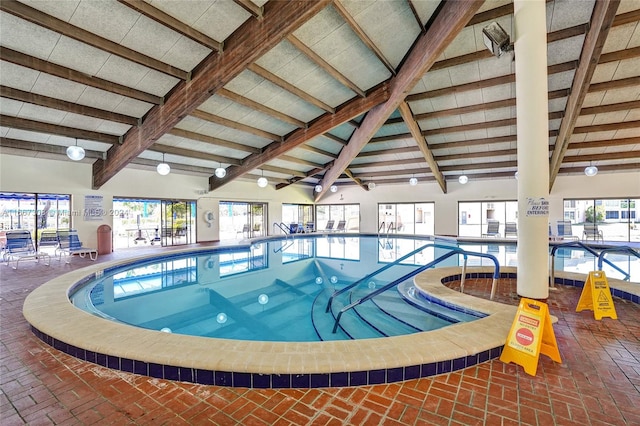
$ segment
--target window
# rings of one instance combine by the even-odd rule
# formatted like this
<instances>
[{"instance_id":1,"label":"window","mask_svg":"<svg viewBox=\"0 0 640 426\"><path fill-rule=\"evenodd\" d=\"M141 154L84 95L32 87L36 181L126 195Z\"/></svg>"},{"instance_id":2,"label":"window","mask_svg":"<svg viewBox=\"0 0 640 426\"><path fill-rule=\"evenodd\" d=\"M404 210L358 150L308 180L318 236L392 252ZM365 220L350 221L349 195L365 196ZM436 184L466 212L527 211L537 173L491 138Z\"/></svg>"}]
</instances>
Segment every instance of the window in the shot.
<instances>
[{"instance_id":1,"label":"window","mask_svg":"<svg viewBox=\"0 0 640 426\"><path fill-rule=\"evenodd\" d=\"M573 215L574 232L577 236L582 234L582 227L584 223L594 223L598 225L598 230L602 232L604 240L613 241L640 241L640 227L636 220L637 214L636 203L637 199L574 199L572 200L564 200L564 216Z\"/></svg>"},{"instance_id":2,"label":"window","mask_svg":"<svg viewBox=\"0 0 640 426\"><path fill-rule=\"evenodd\" d=\"M316 205L316 230L321 231L327 228L327 224L330 220L333 221L333 228L335 229L339 221L344 220L345 222L345 231L350 232L359 232L360 216L360 208L359 204L345 204L335 205Z\"/></svg>"},{"instance_id":3,"label":"window","mask_svg":"<svg viewBox=\"0 0 640 426\"><path fill-rule=\"evenodd\" d=\"M268 223L267 212L269 206L265 203L237 202L231 202L221 201L219 205L220 231L220 239L223 240L248 238L266 235L266 227Z\"/></svg>"},{"instance_id":4,"label":"window","mask_svg":"<svg viewBox=\"0 0 640 426\"><path fill-rule=\"evenodd\" d=\"M458 232L458 236L480 237L486 232L489 219L499 221L499 233L504 236L505 222L517 222L518 214L518 208L517 201L493 201L491 202L458 202L458 215L459 219Z\"/></svg>"},{"instance_id":5,"label":"window","mask_svg":"<svg viewBox=\"0 0 640 426\"><path fill-rule=\"evenodd\" d=\"M433 235L435 231L434 217L435 203L430 202L424 203L402 203L396 204L382 203L378 205L378 233L394 233L428 235Z\"/></svg>"}]
</instances>

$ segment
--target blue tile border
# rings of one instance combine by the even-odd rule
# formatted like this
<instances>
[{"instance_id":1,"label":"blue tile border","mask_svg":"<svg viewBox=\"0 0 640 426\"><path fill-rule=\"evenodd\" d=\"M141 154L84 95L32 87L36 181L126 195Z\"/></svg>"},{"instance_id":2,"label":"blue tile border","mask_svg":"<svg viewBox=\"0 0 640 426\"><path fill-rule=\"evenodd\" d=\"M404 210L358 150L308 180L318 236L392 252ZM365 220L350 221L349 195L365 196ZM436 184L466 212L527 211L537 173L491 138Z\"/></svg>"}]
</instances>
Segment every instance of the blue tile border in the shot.
<instances>
[{"instance_id":1,"label":"blue tile border","mask_svg":"<svg viewBox=\"0 0 640 426\"><path fill-rule=\"evenodd\" d=\"M79 359L109 368L135 374L156 378L194 383L204 385L214 385L230 387L255 388L312 388L357 386L390 383L432 376L459 370L500 357L503 346L496 347L464 357L425 364L366 371L301 374L264 374L244 372L217 371L159 364L94 352L73 346L52 337L31 326L31 330L37 338L52 347ZM614 296L640 304L639 296L617 289L611 289ZM554 283L560 285L583 287L585 281L556 277ZM443 278L442 283L460 280L460 274ZM478 278L492 278L492 273L475 273ZM501 278L515 278L516 273L501 274ZM472 274L466 274L470 278Z\"/></svg>"},{"instance_id":2,"label":"blue tile border","mask_svg":"<svg viewBox=\"0 0 640 426\"><path fill-rule=\"evenodd\" d=\"M215 371L184 367L164 365L97 353L72 346L51 337L32 327L33 334L44 342L74 357L112 369L155 378L217 386L251 388L313 388L358 386L390 383L427 377L458 370L498 357L503 347L496 348L469 356L427 364L362 371L307 374L264 374L241 372Z\"/></svg>"}]
</instances>

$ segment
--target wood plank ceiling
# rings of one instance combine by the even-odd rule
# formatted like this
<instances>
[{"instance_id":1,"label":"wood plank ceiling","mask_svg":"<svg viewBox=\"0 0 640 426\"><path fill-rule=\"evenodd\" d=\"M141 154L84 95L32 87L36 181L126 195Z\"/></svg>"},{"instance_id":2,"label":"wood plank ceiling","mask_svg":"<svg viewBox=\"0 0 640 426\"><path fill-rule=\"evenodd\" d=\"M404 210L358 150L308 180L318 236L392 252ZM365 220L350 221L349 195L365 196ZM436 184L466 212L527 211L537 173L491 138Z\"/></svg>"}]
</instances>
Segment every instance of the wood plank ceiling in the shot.
<instances>
[{"instance_id":1,"label":"wood plank ceiling","mask_svg":"<svg viewBox=\"0 0 640 426\"><path fill-rule=\"evenodd\" d=\"M448 182L464 174L471 179L511 179L517 170L515 71L513 51L496 58L484 46L481 29L495 20L513 36L513 3L508 0L477 1L393 0L318 0L314 1L210 0L191 2L168 0L107 0L27 1L1 0L0 9L0 149L7 154L66 160L65 147L77 143L88 151L84 161L93 163L93 187L99 188L125 167L152 169L164 157L173 172L208 176L211 191L235 179L255 179L263 174L278 189L291 185L323 186L315 199L319 199L334 185L400 184L415 176L420 182L435 181L444 193ZM640 1L555 0L546 2L547 14L550 184L560 175L579 174L592 163L603 173L640 170ZM218 166L228 171L222 180L213 174Z\"/></svg>"}]
</instances>

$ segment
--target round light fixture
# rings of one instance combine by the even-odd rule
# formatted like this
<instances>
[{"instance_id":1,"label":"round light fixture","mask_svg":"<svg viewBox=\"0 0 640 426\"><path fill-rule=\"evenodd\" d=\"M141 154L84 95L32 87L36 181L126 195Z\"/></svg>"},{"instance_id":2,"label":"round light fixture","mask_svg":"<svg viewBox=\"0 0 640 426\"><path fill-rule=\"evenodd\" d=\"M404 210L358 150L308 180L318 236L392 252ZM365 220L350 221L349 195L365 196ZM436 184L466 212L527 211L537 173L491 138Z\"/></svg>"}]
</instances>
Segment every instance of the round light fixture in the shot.
<instances>
[{"instance_id":1,"label":"round light fixture","mask_svg":"<svg viewBox=\"0 0 640 426\"><path fill-rule=\"evenodd\" d=\"M334 193L337 192L338 188L336 185L331 185L330 190L330 191Z\"/></svg>"},{"instance_id":2,"label":"round light fixture","mask_svg":"<svg viewBox=\"0 0 640 426\"><path fill-rule=\"evenodd\" d=\"M66 151L67 157L74 161L78 161L82 160L85 156L85 150L81 147L77 145L77 138L76 140L76 144L68 147Z\"/></svg>"},{"instance_id":3,"label":"round light fixture","mask_svg":"<svg viewBox=\"0 0 640 426\"><path fill-rule=\"evenodd\" d=\"M413 177L409 179L409 184L412 186L416 186L418 182L418 179L414 177Z\"/></svg>"},{"instance_id":4,"label":"round light fixture","mask_svg":"<svg viewBox=\"0 0 640 426\"><path fill-rule=\"evenodd\" d=\"M371 190L375 189L376 185L374 182L369 182L367 186L369 190Z\"/></svg>"},{"instance_id":5,"label":"round light fixture","mask_svg":"<svg viewBox=\"0 0 640 426\"><path fill-rule=\"evenodd\" d=\"M468 181L468 177L465 175L460 175L458 179L459 183L463 185L467 183Z\"/></svg>"},{"instance_id":6,"label":"round light fixture","mask_svg":"<svg viewBox=\"0 0 640 426\"><path fill-rule=\"evenodd\" d=\"M314 189L316 193L317 192L321 192L323 188L322 185L318 184L317 184Z\"/></svg>"},{"instance_id":7,"label":"round light fixture","mask_svg":"<svg viewBox=\"0 0 640 426\"><path fill-rule=\"evenodd\" d=\"M224 178L226 175L226 169L221 166L217 168L216 168L214 173L217 178Z\"/></svg>"},{"instance_id":8,"label":"round light fixture","mask_svg":"<svg viewBox=\"0 0 640 426\"><path fill-rule=\"evenodd\" d=\"M163 163L158 164L156 170L157 168L157 173L163 176L168 175L170 172L170 166L166 163L163 162Z\"/></svg>"},{"instance_id":9,"label":"round light fixture","mask_svg":"<svg viewBox=\"0 0 640 426\"><path fill-rule=\"evenodd\" d=\"M259 187L264 188L268 185L268 179L263 176L259 178L258 177L257 183Z\"/></svg>"},{"instance_id":10,"label":"round light fixture","mask_svg":"<svg viewBox=\"0 0 640 426\"><path fill-rule=\"evenodd\" d=\"M590 164L590 165L585 168L584 171L585 175L591 177L591 176L595 176L598 172L598 168L597 167Z\"/></svg>"}]
</instances>

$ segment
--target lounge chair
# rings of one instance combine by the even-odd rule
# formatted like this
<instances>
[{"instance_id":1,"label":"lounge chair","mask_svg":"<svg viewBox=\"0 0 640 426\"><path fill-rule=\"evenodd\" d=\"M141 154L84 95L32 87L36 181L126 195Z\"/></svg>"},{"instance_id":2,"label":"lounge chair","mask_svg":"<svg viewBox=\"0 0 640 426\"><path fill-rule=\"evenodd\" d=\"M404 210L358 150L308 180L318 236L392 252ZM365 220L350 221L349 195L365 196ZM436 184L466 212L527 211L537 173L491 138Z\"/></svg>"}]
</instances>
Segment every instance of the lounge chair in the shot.
<instances>
[{"instance_id":1,"label":"lounge chair","mask_svg":"<svg viewBox=\"0 0 640 426\"><path fill-rule=\"evenodd\" d=\"M313 222L308 222L306 223L305 232L310 233L315 231L315 223Z\"/></svg>"},{"instance_id":2,"label":"lounge chair","mask_svg":"<svg viewBox=\"0 0 640 426\"><path fill-rule=\"evenodd\" d=\"M500 225L499 221L495 220L488 220L487 225L487 229L486 233L482 234L483 237L500 237L501 235L499 231L499 227Z\"/></svg>"},{"instance_id":3,"label":"lounge chair","mask_svg":"<svg viewBox=\"0 0 640 426\"><path fill-rule=\"evenodd\" d=\"M52 247L57 248L59 243L57 233L56 231L42 231L38 243L38 248L47 247Z\"/></svg>"},{"instance_id":4,"label":"lounge chair","mask_svg":"<svg viewBox=\"0 0 640 426\"><path fill-rule=\"evenodd\" d=\"M335 231L338 232L345 232L346 221L344 220L340 220L337 225Z\"/></svg>"},{"instance_id":5,"label":"lounge chair","mask_svg":"<svg viewBox=\"0 0 640 426\"><path fill-rule=\"evenodd\" d=\"M584 241L589 239L593 239L594 241L599 242L597 241L603 242L603 235L602 231L598 229L598 225L594 223L585 223L582 236L582 240Z\"/></svg>"},{"instance_id":6,"label":"lounge chair","mask_svg":"<svg viewBox=\"0 0 640 426\"><path fill-rule=\"evenodd\" d=\"M63 256L66 256L66 263L70 263L71 256L78 255L83 258L87 255L94 262L97 258L98 254L97 249L85 247L81 241L80 241L76 230L71 230L67 231L59 231L58 234L59 245L57 251L59 262Z\"/></svg>"},{"instance_id":7,"label":"lounge chair","mask_svg":"<svg viewBox=\"0 0 640 426\"><path fill-rule=\"evenodd\" d=\"M579 238L572 233L572 226L570 221L557 221L557 236L559 239L578 240Z\"/></svg>"},{"instance_id":8,"label":"lounge chair","mask_svg":"<svg viewBox=\"0 0 640 426\"><path fill-rule=\"evenodd\" d=\"M517 227L517 223L515 222L506 222L505 225L505 238L513 237L517 238L518 234Z\"/></svg>"},{"instance_id":9,"label":"lounge chair","mask_svg":"<svg viewBox=\"0 0 640 426\"><path fill-rule=\"evenodd\" d=\"M244 224L242 230L236 232L236 239L238 236L238 234L242 234L243 239L245 236L249 237L250 227L249 229L249 224Z\"/></svg>"},{"instance_id":10,"label":"lounge chair","mask_svg":"<svg viewBox=\"0 0 640 426\"><path fill-rule=\"evenodd\" d=\"M324 232L332 232L334 229L334 225L335 221L333 220L328 220L325 227Z\"/></svg>"},{"instance_id":11,"label":"lounge chair","mask_svg":"<svg viewBox=\"0 0 640 426\"><path fill-rule=\"evenodd\" d=\"M34 260L39 263L40 259L44 259L47 266L50 264L50 255L44 252L40 252L35 249L30 231L8 231L6 234L6 242L3 255L3 259L8 266L13 261L15 261L15 265L12 269L17 269L21 260Z\"/></svg>"}]
</instances>

